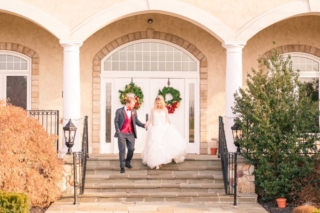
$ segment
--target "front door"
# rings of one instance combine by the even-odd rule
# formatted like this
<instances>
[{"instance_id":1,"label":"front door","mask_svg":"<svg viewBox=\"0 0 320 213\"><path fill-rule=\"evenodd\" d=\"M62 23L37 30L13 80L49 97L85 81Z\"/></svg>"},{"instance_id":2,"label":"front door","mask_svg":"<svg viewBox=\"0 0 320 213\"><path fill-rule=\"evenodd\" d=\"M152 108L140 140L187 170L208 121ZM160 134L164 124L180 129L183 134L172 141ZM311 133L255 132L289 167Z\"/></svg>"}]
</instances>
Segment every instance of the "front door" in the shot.
<instances>
[{"instance_id":1,"label":"front door","mask_svg":"<svg viewBox=\"0 0 320 213\"><path fill-rule=\"evenodd\" d=\"M124 90L126 85L132 81L135 85L140 87L144 96L144 101L140 108L137 110L138 118L141 122L145 123L154 104L154 102L159 90L168 85L168 80L171 86L180 92L182 100L178 109L173 114L169 114L169 119L174 126L186 140L190 143L189 150L190 153L197 153L198 146L195 146L194 133L194 121L190 120L190 107L193 111L195 105L192 103L196 101L193 97L190 103L190 93L195 95L194 91L190 91L189 79L163 79L159 78L155 79L151 78L113 78L115 79L110 79L103 83L103 90L107 90L105 96L102 100L102 103L108 104L108 98L110 103L110 110L102 110L102 117L110 121L104 122L102 118L102 132L101 135L103 143L101 147L101 153L118 153L118 147L117 138L113 138L114 130L114 118L116 109L123 107L119 99L119 90ZM135 144L135 153L141 153L144 147L146 134L146 130L137 126L137 138ZM171 98L169 93L165 100L170 100ZM109 108L102 104L102 109L107 109ZM110 140L106 140L108 134L111 135ZM192 129L188 128L192 125ZM192 119L195 117L192 114ZM107 116L108 112L110 116ZM106 88L109 87L109 90Z\"/></svg>"},{"instance_id":2,"label":"front door","mask_svg":"<svg viewBox=\"0 0 320 213\"><path fill-rule=\"evenodd\" d=\"M126 85L132 81L143 90L144 98L144 102L140 109L137 111L139 120L145 122L147 115L153 106L155 98L158 93L164 86L168 86L168 77L170 80L170 86L180 91L182 100L179 107L174 113L169 115L172 123L186 140L189 141L189 153L199 153L200 148L199 143L200 126L199 73L200 64L197 58L180 46L162 40L148 39L141 39L141 40L127 43L113 50L101 60L101 66L100 105L100 110L95 109L97 114L100 113L100 122L96 117L92 118L96 128L100 126L100 153L118 153L117 140L113 137L114 131L114 123L115 109L123 107L119 100L119 90L124 90ZM135 147L137 153L141 153L144 147L146 132L144 129L138 127L138 133ZM171 97L166 97L167 101Z\"/></svg>"}]
</instances>

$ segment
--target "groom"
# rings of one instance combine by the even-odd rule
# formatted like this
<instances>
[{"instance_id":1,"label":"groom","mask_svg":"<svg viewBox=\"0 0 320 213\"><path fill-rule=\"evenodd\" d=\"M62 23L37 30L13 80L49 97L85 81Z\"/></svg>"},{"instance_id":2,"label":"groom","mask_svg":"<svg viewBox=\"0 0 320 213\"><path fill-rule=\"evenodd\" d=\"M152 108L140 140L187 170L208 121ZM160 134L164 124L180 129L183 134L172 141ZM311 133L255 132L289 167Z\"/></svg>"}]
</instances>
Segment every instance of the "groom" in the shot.
<instances>
[{"instance_id":1,"label":"groom","mask_svg":"<svg viewBox=\"0 0 320 213\"><path fill-rule=\"evenodd\" d=\"M125 167L132 168L130 163L133 156L135 143L135 138L137 138L136 125L141 126L139 127L145 128L145 124L141 123L138 119L136 111L134 108L135 103L135 99L132 97L128 97L126 101L126 105L123 107L116 110L114 122L115 126L115 133L114 137L118 137L119 158L120 162L120 169L121 167L120 173L125 173ZM128 150L126 159L125 160L126 146Z\"/></svg>"}]
</instances>

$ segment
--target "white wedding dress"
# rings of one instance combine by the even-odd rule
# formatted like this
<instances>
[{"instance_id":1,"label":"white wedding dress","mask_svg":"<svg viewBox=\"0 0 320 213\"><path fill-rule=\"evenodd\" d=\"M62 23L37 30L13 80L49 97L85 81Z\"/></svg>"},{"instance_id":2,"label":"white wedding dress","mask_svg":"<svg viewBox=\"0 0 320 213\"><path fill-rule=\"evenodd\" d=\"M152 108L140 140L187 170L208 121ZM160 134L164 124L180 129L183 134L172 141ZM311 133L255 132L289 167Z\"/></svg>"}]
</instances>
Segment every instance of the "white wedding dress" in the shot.
<instances>
[{"instance_id":1,"label":"white wedding dress","mask_svg":"<svg viewBox=\"0 0 320 213\"><path fill-rule=\"evenodd\" d=\"M150 114L150 124L148 127L146 140L144 149L142 153L142 163L147 164L150 168L154 168L159 165L169 163L173 160L177 163L183 162L187 153L187 143L186 141L169 121L167 109L163 110L152 110Z\"/></svg>"}]
</instances>

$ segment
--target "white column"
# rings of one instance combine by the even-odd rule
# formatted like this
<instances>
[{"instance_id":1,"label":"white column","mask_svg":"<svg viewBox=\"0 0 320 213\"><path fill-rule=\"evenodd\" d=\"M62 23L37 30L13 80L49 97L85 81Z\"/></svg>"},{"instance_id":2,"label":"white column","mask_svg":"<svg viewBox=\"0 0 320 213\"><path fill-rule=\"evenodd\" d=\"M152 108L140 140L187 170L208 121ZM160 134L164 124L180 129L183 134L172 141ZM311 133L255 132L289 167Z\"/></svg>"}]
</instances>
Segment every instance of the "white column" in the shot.
<instances>
[{"instance_id":1,"label":"white column","mask_svg":"<svg viewBox=\"0 0 320 213\"><path fill-rule=\"evenodd\" d=\"M232 152L236 151L236 148L234 144L231 128L234 124L234 120L229 118L236 116L232 112L232 108L234 105L234 94L242 85L242 50L246 42L225 42L223 46L226 48L226 112L225 116L227 117L223 118L226 137L228 149Z\"/></svg>"},{"instance_id":2,"label":"white column","mask_svg":"<svg viewBox=\"0 0 320 213\"><path fill-rule=\"evenodd\" d=\"M70 118L72 122L77 128L76 136L72 150L73 152L77 152L81 151L80 140L80 135L82 127L81 107L80 82L80 47L83 43L79 41L60 40L60 44L64 47L63 72L63 128L68 122ZM63 139L62 140L62 149L60 150L60 154L65 154L68 149L65 144L64 135L62 130Z\"/></svg>"}]
</instances>

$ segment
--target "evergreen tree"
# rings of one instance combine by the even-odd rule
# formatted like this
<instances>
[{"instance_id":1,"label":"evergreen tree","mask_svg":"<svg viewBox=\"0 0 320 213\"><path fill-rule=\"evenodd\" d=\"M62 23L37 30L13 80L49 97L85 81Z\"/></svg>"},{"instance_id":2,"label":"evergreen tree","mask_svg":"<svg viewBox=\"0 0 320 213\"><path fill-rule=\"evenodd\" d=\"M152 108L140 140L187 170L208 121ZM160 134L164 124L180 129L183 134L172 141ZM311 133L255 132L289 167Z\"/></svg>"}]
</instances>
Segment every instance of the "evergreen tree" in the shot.
<instances>
[{"instance_id":1,"label":"evergreen tree","mask_svg":"<svg viewBox=\"0 0 320 213\"><path fill-rule=\"evenodd\" d=\"M238 116L236 122L241 125L243 135L239 142L243 156L251 161L255 167L256 193L265 201L273 199L277 197L285 197L289 198L294 182L303 178L311 172L318 152L315 141L319 139L318 134L311 134L319 132L318 119L319 115L318 110L318 97L314 95L317 88L309 83L303 83L299 81L299 71L292 70L292 63L290 56L285 58L274 48L269 57L259 58L259 70L252 69L252 75L248 74L247 88L240 88L235 95L235 106L232 111Z\"/></svg>"}]
</instances>

